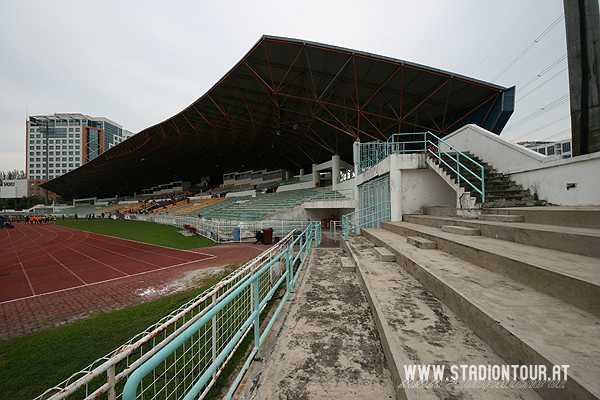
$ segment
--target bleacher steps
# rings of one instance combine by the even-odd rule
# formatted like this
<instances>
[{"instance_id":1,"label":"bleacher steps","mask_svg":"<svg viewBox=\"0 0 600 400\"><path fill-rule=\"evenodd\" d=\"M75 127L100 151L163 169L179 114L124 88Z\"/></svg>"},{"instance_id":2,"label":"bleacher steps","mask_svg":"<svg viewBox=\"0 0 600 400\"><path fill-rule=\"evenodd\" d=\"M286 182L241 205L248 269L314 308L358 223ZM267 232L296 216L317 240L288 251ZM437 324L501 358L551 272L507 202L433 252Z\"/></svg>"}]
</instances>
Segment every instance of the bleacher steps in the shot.
<instances>
[{"instance_id":1,"label":"bleacher steps","mask_svg":"<svg viewBox=\"0 0 600 400\"><path fill-rule=\"evenodd\" d=\"M483 214L479 216L479 218L487 221L506 222L523 222L525 218L521 215L517 215L495 214Z\"/></svg>"},{"instance_id":2,"label":"bleacher steps","mask_svg":"<svg viewBox=\"0 0 600 400\"><path fill-rule=\"evenodd\" d=\"M598 229L600 226L600 207L596 206L579 206L575 207L571 206L546 206L542 207L524 207L502 208L486 209L487 214L523 215L525 223L540 224L586 228L594 228Z\"/></svg>"},{"instance_id":3,"label":"bleacher steps","mask_svg":"<svg viewBox=\"0 0 600 400\"><path fill-rule=\"evenodd\" d=\"M569 365L569 375L563 389L539 388L538 392L544 399L600 399L600 349L597 342L600 337L600 317L583 310L505 276L500 273L512 274L512 258L518 258L526 252L522 249L517 257L512 254L525 245L499 241L485 237L466 237L443 232L436 228L422 227L426 230L437 230L437 237L454 236L457 240L446 237L436 241L441 249L424 251L409 245L403 237L405 231L418 231L407 223L389 223L378 229L362 229L363 236L376 246L385 246L396 254L399 265L414 277L482 339L508 364L533 365L543 364L551 372L554 365ZM375 272L369 275L365 270L371 262L362 262L360 255L355 255L359 272L369 279L374 275L383 282L369 296L377 296L387 287L386 291L398 291L400 278L392 282L390 277L377 277L384 266L372 263ZM472 250L488 248L485 254L479 253L478 259L491 259L479 264L490 264L484 269L473 263L453 255L453 244L462 241L477 242ZM421 336L426 331L424 326L414 329L401 325L411 318L405 317L394 319L399 327L395 333L405 340L411 331ZM397 363L436 363L425 359L427 351L419 351L416 358L404 347L404 358ZM558 283L546 282L546 284L571 293L579 290L567 282ZM411 309L406 305L417 302L418 296L396 293L395 298L406 302L404 309ZM596 263L578 271L583 274L597 275L598 260L590 258ZM586 293L587 302L595 302L598 307L598 278L594 276L596 294ZM488 241L496 241L496 253L506 253L505 259L496 259ZM563 271L553 271L557 280L571 278ZM531 276L533 281L537 281L540 275L526 270L523 275ZM429 320L415 315L412 320L419 320L424 325L430 325ZM377 312L384 313L386 308L381 300ZM393 307L393 314L402 313L402 307ZM474 361L463 360L462 364L478 364ZM582 256L567 254L567 258L574 257L583 260ZM540 257L548 250L537 249ZM445 355L446 351L438 351L433 354ZM529 268L535 267L530 260ZM452 338L453 345L459 340ZM443 358L438 362L449 362ZM555 266L560 267L564 260ZM466 352L464 358L472 353ZM366 245L357 246L364 249ZM546 259L544 265L552 258Z\"/></svg>"},{"instance_id":4,"label":"bleacher steps","mask_svg":"<svg viewBox=\"0 0 600 400\"><path fill-rule=\"evenodd\" d=\"M484 236L465 236L444 232L435 227L406 222L384 222L380 226L394 233L405 237L419 236L436 242L437 248L454 256L527 285L539 291L571 304L595 315L600 316L600 262L597 258L568 253L550 249L542 249L532 246L499 240Z\"/></svg>"},{"instance_id":5,"label":"bleacher steps","mask_svg":"<svg viewBox=\"0 0 600 400\"><path fill-rule=\"evenodd\" d=\"M468 236L479 236L480 234L480 230L478 229L468 227L449 225L442 225L441 230L442 228L442 231L461 235Z\"/></svg>"},{"instance_id":6,"label":"bleacher steps","mask_svg":"<svg viewBox=\"0 0 600 400\"><path fill-rule=\"evenodd\" d=\"M412 223L440 228L444 225L460 226L479 229L482 236L554 250L593 257L600 257L600 230L598 229L526 223L511 223L490 221L478 219L471 219L426 215L403 215L405 221Z\"/></svg>"},{"instance_id":7,"label":"bleacher steps","mask_svg":"<svg viewBox=\"0 0 600 400\"><path fill-rule=\"evenodd\" d=\"M348 271L352 272L356 270L356 266L354 261L353 258L349 257L340 257L341 263L341 267L343 271Z\"/></svg>"},{"instance_id":8,"label":"bleacher steps","mask_svg":"<svg viewBox=\"0 0 600 400\"><path fill-rule=\"evenodd\" d=\"M420 237L407 237L407 243L416 247L423 249L433 249L437 248L437 244L433 241Z\"/></svg>"},{"instance_id":9,"label":"bleacher steps","mask_svg":"<svg viewBox=\"0 0 600 400\"><path fill-rule=\"evenodd\" d=\"M375 247L374 250L376 257L379 261L386 262L394 262L396 261L396 257L394 253L393 253L385 247Z\"/></svg>"},{"instance_id":10,"label":"bleacher steps","mask_svg":"<svg viewBox=\"0 0 600 400\"><path fill-rule=\"evenodd\" d=\"M437 207L427 207L423 209L423 214L427 215L440 216L444 216L453 217L457 216L456 209L457 208L451 207L443 207L439 206Z\"/></svg>"},{"instance_id":11,"label":"bleacher steps","mask_svg":"<svg viewBox=\"0 0 600 400\"><path fill-rule=\"evenodd\" d=\"M407 381L404 365L446 365L446 369L453 365L502 365L506 363L463 322L454 313L431 294L421 283L395 263L379 261L375 255L374 245L362 236L353 236L347 241L341 241L347 253L352 255L357 265L357 276L364 290L376 323L388 365L393 377L398 399L541 399L532 389L506 389L496 390L455 388L443 383L436 389L416 388L401 388L401 384ZM422 251L403 241L403 247ZM395 238L386 238L395 246ZM449 376L449 371L445 370L444 378ZM379 243L380 247L389 243Z\"/></svg>"}]
</instances>

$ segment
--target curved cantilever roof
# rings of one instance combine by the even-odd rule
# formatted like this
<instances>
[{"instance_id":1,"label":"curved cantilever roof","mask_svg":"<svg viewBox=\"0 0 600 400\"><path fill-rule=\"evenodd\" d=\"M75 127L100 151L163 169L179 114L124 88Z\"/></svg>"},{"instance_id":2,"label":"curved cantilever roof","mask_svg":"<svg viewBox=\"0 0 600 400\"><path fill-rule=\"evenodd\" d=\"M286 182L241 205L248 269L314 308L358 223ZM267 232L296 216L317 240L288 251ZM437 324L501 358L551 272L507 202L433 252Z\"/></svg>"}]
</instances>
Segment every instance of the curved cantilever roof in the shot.
<instances>
[{"instance_id":1,"label":"curved cantilever roof","mask_svg":"<svg viewBox=\"0 0 600 400\"><path fill-rule=\"evenodd\" d=\"M286 38L263 36L239 62L202 97L172 118L144 130L77 169L44 184L45 188L66 198L99 197L131 194L153 186L179 180L197 182L201 176L211 176L211 182L218 182L226 169L275 167L293 170L330 159L336 153L348 161L352 160L352 143L359 137L361 141L386 140L392 133L429 131L443 134L454 131L468 123L473 123L499 134L513 112L514 90L428 67L400 60L333 46Z\"/></svg>"}]
</instances>

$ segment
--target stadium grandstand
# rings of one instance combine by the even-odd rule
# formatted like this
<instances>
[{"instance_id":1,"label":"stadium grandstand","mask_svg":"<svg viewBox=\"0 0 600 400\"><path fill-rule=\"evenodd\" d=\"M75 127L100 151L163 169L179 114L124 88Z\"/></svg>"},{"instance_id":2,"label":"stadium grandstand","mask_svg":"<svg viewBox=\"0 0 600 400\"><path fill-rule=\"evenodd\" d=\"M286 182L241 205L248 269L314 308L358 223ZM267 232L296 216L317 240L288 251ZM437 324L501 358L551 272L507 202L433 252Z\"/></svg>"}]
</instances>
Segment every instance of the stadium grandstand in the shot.
<instances>
[{"instance_id":1,"label":"stadium grandstand","mask_svg":"<svg viewBox=\"0 0 600 400\"><path fill-rule=\"evenodd\" d=\"M384 56L300 40L265 35L209 91L177 115L140 132L76 169L41 186L77 204L71 211L87 209L160 224L170 224L221 243L249 239L273 246L115 351L37 398L63 399L84 389L87 397L119 399L204 398L248 334L253 341L225 398L233 398L236 390L270 390L255 384L265 377L272 380L278 367L275 358L288 362L298 356L264 358L260 371L248 372L267 351L266 341L289 337L294 343L306 342L310 378L332 369L340 382L357 373L355 362L347 376L339 378L344 362L332 366L329 345L335 341L344 349L361 348L344 339L356 335L346 328L374 325L382 348L397 398L424 397L421 392L404 391L402 369L410 359L434 363L440 348L452 349L449 364L557 367L556 355L575 370L563 392L567 398L599 398L598 366L597 336L588 334L600 325L598 304L599 282L589 272L597 267L600 211L596 208L539 207L540 199L560 205L599 205L598 178L588 172L600 168L600 154L556 160L498 137L513 112L515 89ZM376 322L362 323L364 317L343 319L331 312L345 304L354 313L365 296L347 296L353 280L359 281ZM310 249L323 246L326 228L341 228L340 249ZM296 313L295 336L284 334L285 324L273 329L280 312ZM297 286L310 285L305 292L296 291L296 281L311 266L322 269L313 276L308 271ZM324 332L319 347L328 350L315 357L314 332ZM296 367L282 374L307 386ZM261 324L261 313L273 299L280 300ZM318 315L309 333L302 333L310 314ZM281 310L290 298L301 312ZM472 397L467 391L451 397L440 391L439 398ZM343 332L343 339L331 340L333 330ZM557 398L557 394L538 390L543 398ZM539 398L534 392L513 398ZM325 361L327 368L313 368L313 364ZM344 294L331 296L334 285ZM343 325L326 332L334 322ZM439 337L439 320L445 324Z\"/></svg>"},{"instance_id":2,"label":"stadium grandstand","mask_svg":"<svg viewBox=\"0 0 600 400\"><path fill-rule=\"evenodd\" d=\"M406 61L318 43L264 35L211 89L183 111L165 121L148 128L108 150L90 162L46 183L42 186L66 199L140 195L169 182L209 183L213 187L222 184L223 176L233 171L284 171L283 180L302 175L301 171L339 155L342 161L352 163L352 146L355 141L386 141L392 134L429 131L443 136L468 124L475 124L499 135L513 111L515 88L507 88Z\"/></svg>"}]
</instances>

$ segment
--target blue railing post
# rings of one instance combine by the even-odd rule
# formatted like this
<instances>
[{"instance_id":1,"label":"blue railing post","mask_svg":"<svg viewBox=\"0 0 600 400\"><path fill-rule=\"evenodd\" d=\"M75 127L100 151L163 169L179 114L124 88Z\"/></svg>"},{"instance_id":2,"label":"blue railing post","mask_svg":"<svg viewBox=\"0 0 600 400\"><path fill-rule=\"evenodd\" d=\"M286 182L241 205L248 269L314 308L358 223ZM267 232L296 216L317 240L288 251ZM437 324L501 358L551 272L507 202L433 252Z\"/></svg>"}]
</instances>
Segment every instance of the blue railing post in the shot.
<instances>
[{"instance_id":1,"label":"blue railing post","mask_svg":"<svg viewBox=\"0 0 600 400\"><path fill-rule=\"evenodd\" d=\"M481 170L481 174L482 190L481 194L482 196L482 203L486 202L485 201L485 193L484 176L484 169L482 166Z\"/></svg>"},{"instance_id":2,"label":"blue railing post","mask_svg":"<svg viewBox=\"0 0 600 400\"><path fill-rule=\"evenodd\" d=\"M254 321L254 342L255 358L258 359L260 358L260 310L259 289L260 291L259 278L260 277L257 273L254 278L253 288L254 294L254 310L256 315Z\"/></svg>"},{"instance_id":3,"label":"blue railing post","mask_svg":"<svg viewBox=\"0 0 600 400\"><path fill-rule=\"evenodd\" d=\"M459 154L457 151L456 155L457 177L457 181L460 185L460 177L461 179L460 170Z\"/></svg>"},{"instance_id":4,"label":"blue railing post","mask_svg":"<svg viewBox=\"0 0 600 400\"><path fill-rule=\"evenodd\" d=\"M287 273L286 280L286 292L289 293L291 292L291 273L292 275L291 268L292 263L291 261L293 258L292 251L293 247L291 243L288 246L288 253L286 259L286 269Z\"/></svg>"}]
</instances>

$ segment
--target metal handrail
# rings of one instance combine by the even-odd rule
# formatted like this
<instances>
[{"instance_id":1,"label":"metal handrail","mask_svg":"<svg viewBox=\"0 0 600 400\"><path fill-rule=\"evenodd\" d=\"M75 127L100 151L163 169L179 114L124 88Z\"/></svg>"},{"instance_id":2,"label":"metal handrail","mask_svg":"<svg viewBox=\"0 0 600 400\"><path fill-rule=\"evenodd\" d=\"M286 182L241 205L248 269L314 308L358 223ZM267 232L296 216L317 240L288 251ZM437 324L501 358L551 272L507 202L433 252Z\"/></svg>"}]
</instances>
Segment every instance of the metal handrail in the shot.
<instances>
[{"instance_id":1,"label":"metal handrail","mask_svg":"<svg viewBox=\"0 0 600 400\"><path fill-rule=\"evenodd\" d=\"M361 173L369 169L393 154L400 154L421 153L430 154L457 174L457 183L466 182L471 188L482 195L482 202L485 202L485 192L484 167L479 163L473 159L431 132L423 132L419 133L399 133L391 135L386 142L372 142L361 144L359 168L359 172ZM456 163L456 168L453 167L441 157L440 153L444 154L453 159ZM468 166L461 162L461 158L468 160L476 165L475 169L478 173L471 170ZM396 140L399 138L419 136L417 135L423 135L423 140ZM441 148L440 142L456 152L455 154L450 154ZM481 184L481 188L477 187L468 179L471 175Z\"/></svg>"},{"instance_id":2,"label":"metal handrail","mask_svg":"<svg viewBox=\"0 0 600 400\"><path fill-rule=\"evenodd\" d=\"M482 196L482 202L485 202L484 168L483 166L473 159L460 151L451 145L435 135L429 132L425 135L429 134L439 141L437 143L441 142L456 152L456 164L457 166L456 170L445 161L444 161L440 155L433 152L429 146L426 147L428 153L431 154L457 174L457 183L461 183L461 177L464 178L464 181ZM469 180L462 176L460 172L461 167L481 182L481 189L479 189L472 184ZM477 175L466 166L460 162L460 156L464 157L476 165L480 170L480 176ZM452 155L443 150L439 145L430 140L426 139L428 144L435 147L440 152L442 152L452 159Z\"/></svg>"},{"instance_id":3,"label":"metal handrail","mask_svg":"<svg viewBox=\"0 0 600 400\"><path fill-rule=\"evenodd\" d=\"M370 225L377 224L382 221L390 221L390 210L391 206L389 200L386 201L382 202L342 216L342 230L345 240L348 240L348 235L351 230L358 229ZM350 219L355 215L359 215L358 217ZM379 216L374 219L370 218L379 215Z\"/></svg>"},{"instance_id":4,"label":"metal handrail","mask_svg":"<svg viewBox=\"0 0 600 400\"><path fill-rule=\"evenodd\" d=\"M184 400L196 399L204 388L201 398L206 392L206 387L222 364L231 354L247 332L254 331L254 347L237 377L226 398L230 398L253 358L259 357L260 349L284 304L288 300L304 264L308 258L308 252L312 246L320 244L321 234L321 224L314 221L311 225L291 240L289 246L247 278L236 288L184 331L130 374L123 389L122 400L135 400L137 389L144 377L150 374L153 370L174 353L190 338L198 331L211 322L218 312L222 310L238 297L251 292L252 312L237 330L235 335L211 362L184 396ZM279 306L264 331L260 333L260 312L271 298L277 289L285 280L286 292ZM264 297L260 300L260 281L275 262L281 261L286 263L285 271ZM300 266L294 272L294 265L300 260ZM300 248L294 258L294 247Z\"/></svg>"}]
</instances>

